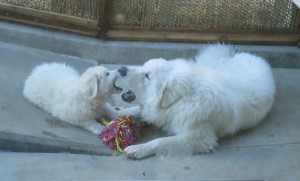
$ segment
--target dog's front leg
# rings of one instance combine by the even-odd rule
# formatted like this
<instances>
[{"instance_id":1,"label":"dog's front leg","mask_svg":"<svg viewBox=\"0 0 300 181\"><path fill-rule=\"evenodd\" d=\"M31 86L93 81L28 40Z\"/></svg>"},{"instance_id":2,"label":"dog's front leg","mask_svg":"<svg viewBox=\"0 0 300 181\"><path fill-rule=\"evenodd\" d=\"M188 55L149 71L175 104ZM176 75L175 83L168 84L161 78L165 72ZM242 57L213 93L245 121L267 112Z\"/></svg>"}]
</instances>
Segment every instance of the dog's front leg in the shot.
<instances>
[{"instance_id":1,"label":"dog's front leg","mask_svg":"<svg viewBox=\"0 0 300 181\"><path fill-rule=\"evenodd\" d=\"M171 138L167 137L165 138L159 138L143 144L133 145L126 148L125 148L124 152L125 156L134 159L140 159L151 156L157 154L158 146L161 142L165 140L169 140Z\"/></svg>"},{"instance_id":2,"label":"dog's front leg","mask_svg":"<svg viewBox=\"0 0 300 181\"><path fill-rule=\"evenodd\" d=\"M125 155L130 158L136 159L140 159L151 156L156 154L161 156L180 155L184 155L203 152L210 152L217 144L217 139L214 133L206 131L202 134L198 132L194 134L192 132L188 134L184 134L156 139L146 143L137 145L133 145L128 147L124 150Z\"/></svg>"},{"instance_id":3,"label":"dog's front leg","mask_svg":"<svg viewBox=\"0 0 300 181\"><path fill-rule=\"evenodd\" d=\"M140 116L140 110L139 106L129 107L131 108L122 109L118 111L113 108L109 103L106 103L103 108L105 112L108 115L106 116L112 117L128 115L133 115L131 116L139 118Z\"/></svg>"}]
</instances>

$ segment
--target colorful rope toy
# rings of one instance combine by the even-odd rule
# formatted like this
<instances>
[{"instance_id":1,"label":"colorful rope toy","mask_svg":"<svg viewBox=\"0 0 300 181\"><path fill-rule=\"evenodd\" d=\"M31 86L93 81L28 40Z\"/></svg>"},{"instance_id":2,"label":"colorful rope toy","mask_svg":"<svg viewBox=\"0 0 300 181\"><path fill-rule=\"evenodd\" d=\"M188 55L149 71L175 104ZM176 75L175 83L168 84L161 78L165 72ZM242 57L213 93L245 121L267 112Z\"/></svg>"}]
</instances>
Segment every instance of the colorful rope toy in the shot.
<instances>
[{"instance_id":1,"label":"colorful rope toy","mask_svg":"<svg viewBox=\"0 0 300 181\"><path fill-rule=\"evenodd\" d=\"M140 126L142 126L142 123L140 119L134 119L133 116L128 116L124 115L124 116L115 118L111 121L107 121L110 119L108 118L103 116L100 120L100 124L101 123L107 127L97 136L97 137L103 140L103 143L107 145L109 148L116 149L120 152L123 152L123 148L124 149L140 139Z\"/></svg>"}]
</instances>

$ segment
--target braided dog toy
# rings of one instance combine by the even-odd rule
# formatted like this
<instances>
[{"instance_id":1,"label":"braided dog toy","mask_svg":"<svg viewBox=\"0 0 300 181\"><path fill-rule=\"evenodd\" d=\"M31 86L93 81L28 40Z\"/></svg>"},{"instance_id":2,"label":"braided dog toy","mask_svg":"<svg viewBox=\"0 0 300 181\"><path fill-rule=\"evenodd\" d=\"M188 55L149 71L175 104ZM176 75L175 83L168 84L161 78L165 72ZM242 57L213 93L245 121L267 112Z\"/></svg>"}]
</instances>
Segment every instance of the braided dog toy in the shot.
<instances>
[{"instance_id":1,"label":"braided dog toy","mask_svg":"<svg viewBox=\"0 0 300 181\"><path fill-rule=\"evenodd\" d=\"M109 118L104 116L100 119L100 123L107 127L97 136L97 137L103 140L103 143L109 147L109 148L116 149L120 152L123 152L124 149L140 139L140 127L143 126L143 122L139 119L134 119L131 115L129 116L125 115L121 117L117 116L113 120L109 121L110 120Z\"/></svg>"}]
</instances>

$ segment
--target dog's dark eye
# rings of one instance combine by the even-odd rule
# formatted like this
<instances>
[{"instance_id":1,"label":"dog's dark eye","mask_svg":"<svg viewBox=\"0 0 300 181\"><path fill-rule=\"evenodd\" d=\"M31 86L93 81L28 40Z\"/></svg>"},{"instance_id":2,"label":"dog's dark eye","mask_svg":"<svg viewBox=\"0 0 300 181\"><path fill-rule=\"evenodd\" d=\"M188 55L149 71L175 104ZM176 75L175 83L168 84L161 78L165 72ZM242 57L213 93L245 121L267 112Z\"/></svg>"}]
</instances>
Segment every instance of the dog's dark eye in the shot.
<instances>
[{"instance_id":1,"label":"dog's dark eye","mask_svg":"<svg viewBox=\"0 0 300 181\"><path fill-rule=\"evenodd\" d=\"M106 76L109 76L109 72L108 73L107 71Z\"/></svg>"},{"instance_id":2,"label":"dog's dark eye","mask_svg":"<svg viewBox=\"0 0 300 181\"><path fill-rule=\"evenodd\" d=\"M147 73L146 72L145 77L150 80L149 74Z\"/></svg>"}]
</instances>

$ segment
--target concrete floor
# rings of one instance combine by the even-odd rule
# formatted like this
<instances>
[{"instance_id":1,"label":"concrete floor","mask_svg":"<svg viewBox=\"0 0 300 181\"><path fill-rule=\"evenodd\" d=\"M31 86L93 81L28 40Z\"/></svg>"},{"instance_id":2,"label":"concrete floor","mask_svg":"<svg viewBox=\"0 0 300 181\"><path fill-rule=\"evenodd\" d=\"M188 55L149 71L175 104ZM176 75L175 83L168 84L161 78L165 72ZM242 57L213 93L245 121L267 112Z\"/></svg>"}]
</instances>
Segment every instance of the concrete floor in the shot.
<instances>
[{"instance_id":1,"label":"concrete floor","mask_svg":"<svg viewBox=\"0 0 300 181\"><path fill-rule=\"evenodd\" d=\"M300 178L299 166L300 160L299 154L300 148L299 144L292 144L288 145L279 145L252 147L251 148L227 149L219 150L212 154L205 154L186 157L159 158L154 157L143 160L129 160L121 156L101 156L77 155L62 153L57 154L41 153L0 153L1 164L0 169L1 180L99 180L157 180L216 180L276 180L281 181L285 180L296 181Z\"/></svg>"},{"instance_id":2,"label":"concrete floor","mask_svg":"<svg viewBox=\"0 0 300 181\"><path fill-rule=\"evenodd\" d=\"M137 161L128 159L103 145L94 135L86 131L60 122L52 117L47 113L28 102L21 95L24 80L33 67L43 62L50 62L54 61L67 62L81 72L88 67L95 65L100 61L76 56L66 55L58 52L48 51L20 45L15 42L0 41L0 149L7 150L0 152L0 180L116 180L120 179L133 180L202 180L252 180L300 180L300 114L299 110L300 98L300 69L274 68L273 71L277 88L276 99L274 107L267 118L255 128L242 132L234 136L221 139L214 153L180 157L172 157L168 158L152 157ZM150 127L142 131L144 141L164 135L161 131ZM121 104L117 95L113 97L115 104ZM104 64L110 69L121 66ZM300 52L293 49L296 53Z\"/></svg>"}]
</instances>

